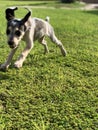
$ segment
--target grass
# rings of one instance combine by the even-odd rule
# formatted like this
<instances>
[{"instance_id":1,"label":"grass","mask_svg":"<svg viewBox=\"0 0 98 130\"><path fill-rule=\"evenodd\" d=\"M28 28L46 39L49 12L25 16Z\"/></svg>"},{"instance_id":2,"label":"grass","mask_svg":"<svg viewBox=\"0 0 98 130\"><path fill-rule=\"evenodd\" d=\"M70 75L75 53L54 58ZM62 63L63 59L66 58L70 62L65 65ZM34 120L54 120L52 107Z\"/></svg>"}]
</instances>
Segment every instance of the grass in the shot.
<instances>
[{"instance_id":1,"label":"grass","mask_svg":"<svg viewBox=\"0 0 98 130\"><path fill-rule=\"evenodd\" d=\"M33 9L33 17L39 17L44 18L48 15L51 17L50 21L54 28L57 36L61 40L65 47L67 51L67 57L62 57L58 48L47 39L50 53L46 55L43 54L43 48L40 44L36 42L34 47L24 63L23 68L19 69L13 68L13 64L11 66L7 72L0 72L0 130L97 130L98 128L98 65L98 23L97 10L93 11L70 10L54 9L50 9L45 9ZM10 50L6 42L5 30L6 28L6 22L4 16L6 6L1 6L0 17L1 17L0 24L0 63L4 62ZM14 62L22 50L25 44L22 42L12 62ZM20 14L18 10L16 14L18 17L23 17L26 13L24 9L20 9L21 13Z\"/></svg>"},{"instance_id":2,"label":"grass","mask_svg":"<svg viewBox=\"0 0 98 130\"><path fill-rule=\"evenodd\" d=\"M42 7L44 6L50 8L48 7L57 8L77 8L85 6L85 4L82 4L79 2L78 1L70 4L63 4L59 1L61 0L54 0L50 1L52 0L48 1L50 0L46 1L42 0L44 1L19 1L17 0L17 2L12 0L7 1L7 0L4 1L0 0L0 6L4 7L3 6L5 7L6 5L7 7L10 6L30 6L37 7L35 6Z\"/></svg>"}]
</instances>

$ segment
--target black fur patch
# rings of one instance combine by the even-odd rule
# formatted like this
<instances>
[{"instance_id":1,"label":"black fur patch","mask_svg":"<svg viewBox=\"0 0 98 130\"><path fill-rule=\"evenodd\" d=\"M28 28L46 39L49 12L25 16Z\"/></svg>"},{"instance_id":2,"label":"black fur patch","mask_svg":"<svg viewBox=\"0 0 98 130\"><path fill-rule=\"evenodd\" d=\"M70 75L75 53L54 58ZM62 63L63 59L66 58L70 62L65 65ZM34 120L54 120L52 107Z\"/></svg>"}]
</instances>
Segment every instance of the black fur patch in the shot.
<instances>
[{"instance_id":1,"label":"black fur patch","mask_svg":"<svg viewBox=\"0 0 98 130\"><path fill-rule=\"evenodd\" d=\"M19 20L15 20L17 19L13 20L12 20L7 23L7 31L6 31L8 35L9 31L8 28L11 27L12 27L12 29L16 28L20 28L18 29L24 32L26 31L26 26Z\"/></svg>"}]
</instances>

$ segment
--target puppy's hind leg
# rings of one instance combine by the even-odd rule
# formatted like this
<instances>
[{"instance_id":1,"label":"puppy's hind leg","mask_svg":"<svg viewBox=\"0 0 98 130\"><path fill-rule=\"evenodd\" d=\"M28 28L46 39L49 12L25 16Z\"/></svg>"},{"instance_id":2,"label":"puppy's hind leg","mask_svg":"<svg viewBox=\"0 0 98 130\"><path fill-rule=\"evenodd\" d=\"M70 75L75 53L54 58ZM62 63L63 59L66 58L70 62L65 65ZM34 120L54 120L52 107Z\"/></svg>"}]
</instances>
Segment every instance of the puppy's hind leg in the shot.
<instances>
[{"instance_id":1,"label":"puppy's hind leg","mask_svg":"<svg viewBox=\"0 0 98 130\"><path fill-rule=\"evenodd\" d=\"M40 44L41 43L44 47L44 54L48 53L49 52L46 40L45 41L44 36L38 40Z\"/></svg>"},{"instance_id":2,"label":"puppy's hind leg","mask_svg":"<svg viewBox=\"0 0 98 130\"><path fill-rule=\"evenodd\" d=\"M49 36L52 42L53 42L57 45L58 45L60 49L63 56L66 56L67 53L63 45L59 39L58 41L58 39L55 35L54 31L52 29L52 31Z\"/></svg>"}]
</instances>

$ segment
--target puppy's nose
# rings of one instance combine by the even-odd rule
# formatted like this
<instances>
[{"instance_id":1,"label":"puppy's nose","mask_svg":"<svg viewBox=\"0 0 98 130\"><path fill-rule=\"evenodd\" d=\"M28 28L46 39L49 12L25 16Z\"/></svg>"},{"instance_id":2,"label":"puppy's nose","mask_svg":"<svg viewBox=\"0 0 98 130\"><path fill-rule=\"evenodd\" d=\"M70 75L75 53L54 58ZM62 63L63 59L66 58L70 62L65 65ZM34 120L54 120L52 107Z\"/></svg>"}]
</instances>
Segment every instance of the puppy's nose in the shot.
<instances>
[{"instance_id":1,"label":"puppy's nose","mask_svg":"<svg viewBox=\"0 0 98 130\"><path fill-rule=\"evenodd\" d=\"M14 45L14 41L9 41L8 44L10 45Z\"/></svg>"}]
</instances>

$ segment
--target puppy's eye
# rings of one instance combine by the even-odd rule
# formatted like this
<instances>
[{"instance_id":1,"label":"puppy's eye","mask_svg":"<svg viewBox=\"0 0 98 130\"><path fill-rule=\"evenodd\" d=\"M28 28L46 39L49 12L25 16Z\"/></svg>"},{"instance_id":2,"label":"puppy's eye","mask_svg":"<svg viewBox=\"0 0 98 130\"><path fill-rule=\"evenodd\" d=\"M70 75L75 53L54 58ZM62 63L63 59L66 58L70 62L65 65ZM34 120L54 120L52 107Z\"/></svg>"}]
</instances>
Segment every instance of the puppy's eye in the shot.
<instances>
[{"instance_id":1,"label":"puppy's eye","mask_svg":"<svg viewBox=\"0 0 98 130\"><path fill-rule=\"evenodd\" d=\"M9 35L11 31L8 29L7 28L6 34Z\"/></svg>"},{"instance_id":2,"label":"puppy's eye","mask_svg":"<svg viewBox=\"0 0 98 130\"><path fill-rule=\"evenodd\" d=\"M15 30L15 35L19 37L21 34L21 33L18 29L16 32Z\"/></svg>"}]
</instances>

